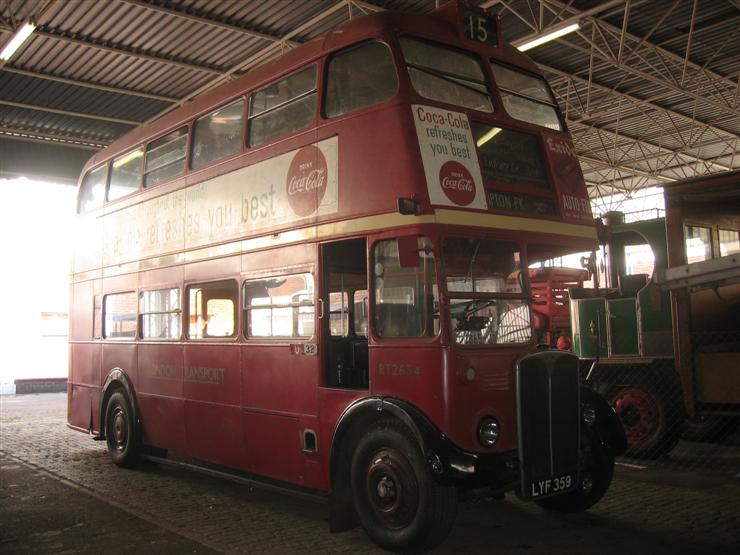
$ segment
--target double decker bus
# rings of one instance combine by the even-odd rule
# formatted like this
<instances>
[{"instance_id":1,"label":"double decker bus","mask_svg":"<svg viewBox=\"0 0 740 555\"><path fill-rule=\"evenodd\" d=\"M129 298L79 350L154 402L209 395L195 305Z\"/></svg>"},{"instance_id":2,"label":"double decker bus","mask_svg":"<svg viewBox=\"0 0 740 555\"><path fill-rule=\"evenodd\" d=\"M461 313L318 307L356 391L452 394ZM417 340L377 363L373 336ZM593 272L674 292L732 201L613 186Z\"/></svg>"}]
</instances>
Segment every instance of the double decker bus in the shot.
<instances>
[{"instance_id":1,"label":"double decker bus","mask_svg":"<svg viewBox=\"0 0 740 555\"><path fill-rule=\"evenodd\" d=\"M425 16L386 12L355 19L122 138L92 157L81 174L72 283L68 426L105 440L113 463L131 467L143 453L177 453L238 472L314 491L328 498L331 530L338 531L360 524L375 543L393 550L425 550L444 540L455 520L458 492L480 488L499 493L512 491L551 510L581 511L596 503L608 489L624 437L619 421L603 399L579 385L578 358L567 352L538 350L534 337L527 266L564 253L593 249L596 239L583 177L562 116L544 79L530 60L502 40L498 22L473 5L451 3Z\"/></svg>"}]
</instances>

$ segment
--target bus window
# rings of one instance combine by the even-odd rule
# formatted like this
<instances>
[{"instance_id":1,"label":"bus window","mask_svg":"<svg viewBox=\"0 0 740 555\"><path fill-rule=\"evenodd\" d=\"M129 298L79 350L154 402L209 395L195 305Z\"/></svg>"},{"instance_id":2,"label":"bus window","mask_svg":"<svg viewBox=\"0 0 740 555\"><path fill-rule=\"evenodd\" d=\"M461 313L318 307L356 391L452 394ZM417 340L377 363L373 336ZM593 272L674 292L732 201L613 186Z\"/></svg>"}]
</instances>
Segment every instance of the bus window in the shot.
<instances>
[{"instance_id":1,"label":"bus window","mask_svg":"<svg viewBox=\"0 0 740 555\"><path fill-rule=\"evenodd\" d=\"M213 162L228 157L240 151L244 103L243 99L238 100L198 119L194 124L191 166L194 170Z\"/></svg>"},{"instance_id":2,"label":"bus window","mask_svg":"<svg viewBox=\"0 0 740 555\"><path fill-rule=\"evenodd\" d=\"M224 338L236 336L236 311L238 295L238 287L236 281L224 281L193 285L188 288L188 297L189 331L188 335L190 339Z\"/></svg>"},{"instance_id":3,"label":"bus window","mask_svg":"<svg viewBox=\"0 0 740 555\"><path fill-rule=\"evenodd\" d=\"M711 229L710 227L691 225L685 225L685 244L687 264L708 260L712 258L712 252Z\"/></svg>"},{"instance_id":4,"label":"bus window","mask_svg":"<svg viewBox=\"0 0 740 555\"><path fill-rule=\"evenodd\" d=\"M529 305L523 287L521 268L521 251L518 245L508 242L472 238L450 237L443 242L443 256L446 288L450 297L451 330L456 343L462 345L490 345L529 342L532 337ZM476 293L474 298L468 294Z\"/></svg>"},{"instance_id":5,"label":"bus window","mask_svg":"<svg viewBox=\"0 0 740 555\"><path fill-rule=\"evenodd\" d=\"M78 213L82 214L102 206L104 200L108 166L104 165L92 170L88 171L84 178L79 191L78 202Z\"/></svg>"},{"instance_id":6,"label":"bus window","mask_svg":"<svg viewBox=\"0 0 740 555\"><path fill-rule=\"evenodd\" d=\"M141 165L144 151L142 147L114 159L112 165L110 181L108 189L107 200L112 201L137 191L139 187L141 179Z\"/></svg>"},{"instance_id":7,"label":"bus window","mask_svg":"<svg viewBox=\"0 0 740 555\"><path fill-rule=\"evenodd\" d=\"M143 339L179 339L181 332L181 308L180 291L177 287L169 289L141 292L139 302L139 311L141 319L141 335Z\"/></svg>"},{"instance_id":8,"label":"bus window","mask_svg":"<svg viewBox=\"0 0 740 555\"><path fill-rule=\"evenodd\" d=\"M184 173L187 135L187 128L183 127L150 143L147 147L145 160L144 179L144 187L150 187Z\"/></svg>"},{"instance_id":9,"label":"bus window","mask_svg":"<svg viewBox=\"0 0 740 555\"><path fill-rule=\"evenodd\" d=\"M740 231L725 229L719 229L718 232L719 242L720 256L727 256L740 252Z\"/></svg>"},{"instance_id":10,"label":"bus window","mask_svg":"<svg viewBox=\"0 0 740 555\"><path fill-rule=\"evenodd\" d=\"M499 87L505 110L515 119L542 126L553 130L562 131L562 125L557 110L555 101L547 84L544 79L513 70L492 62L491 66L497 86Z\"/></svg>"},{"instance_id":11,"label":"bus window","mask_svg":"<svg viewBox=\"0 0 740 555\"><path fill-rule=\"evenodd\" d=\"M501 181L515 185L532 185L544 188L549 188L545 165L541 155L540 146L536 136L511 130L479 123L473 121L472 128L473 134L479 154L482 172L484 179Z\"/></svg>"},{"instance_id":12,"label":"bus window","mask_svg":"<svg viewBox=\"0 0 740 555\"><path fill-rule=\"evenodd\" d=\"M368 293L367 288L359 291L354 291L354 331L357 336L367 338L368 334Z\"/></svg>"},{"instance_id":13,"label":"bus window","mask_svg":"<svg viewBox=\"0 0 740 555\"><path fill-rule=\"evenodd\" d=\"M249 124L249 146L256 146L278 136L307 127L314 119L316 111L317 66L314 64L251 95L250 101Z\"/></svg>"},{"instance_id":14,"label":"bus window","mask_svg":"<svg viewBox=\"0 0 740 555\"><path fill-rule=\"evenodd\" d=\"M304 338L312 338L314 331L314 284L312 274L305 273L245 281L244 295L247 337Z\"/></svg>"},{"instance_id":15,"label":"bus window","mask_svg":"<svg viewBox=\"0 0 740 555\"><path fill-rule=\"evenodd\" d=\"M400 338L434 336L439 332L437 287L435 281L434 259L429 240L425 238L418 238L419 252L418 265L410 267L401 265L397 240L381 241L376 245L374 255L375 303L375 331L378 336L386 338Z\"/></svg>"},{"instance_id":16,"label":"bus window","mask_svg":"<svg viewBox=\"0 0 740 555\"><path fill-rule=\"evenodd\" d=\"M379 42L369 42L333 56L328 65L325 107L325 115L330 118L382 102L392 97L398 89L398 79L390 50L386 45Z\"/></svg>"},{"instance_id":17,"label":"bus window","mask_svg":"<svg viewBox=\"0 0 740 555\"><path fill-rule=\"evenodd\" d=\"M136 298L136 293L132 292L106 295L103 300L103 337L107 339L134 339L136 335L137 305Z\"/></svg>"},{"instance_id":18,"label":"bus window","mask_svg":"<svg viewBox=\"0 0 740 555\"><path fill-rule=\"evenodd\" d=\"M471 54L402 36L400 42L412 84L417 93L426 98L485 112L493 112L493 107L483 71L477 59Z\"/></svg>"}]
</instances>

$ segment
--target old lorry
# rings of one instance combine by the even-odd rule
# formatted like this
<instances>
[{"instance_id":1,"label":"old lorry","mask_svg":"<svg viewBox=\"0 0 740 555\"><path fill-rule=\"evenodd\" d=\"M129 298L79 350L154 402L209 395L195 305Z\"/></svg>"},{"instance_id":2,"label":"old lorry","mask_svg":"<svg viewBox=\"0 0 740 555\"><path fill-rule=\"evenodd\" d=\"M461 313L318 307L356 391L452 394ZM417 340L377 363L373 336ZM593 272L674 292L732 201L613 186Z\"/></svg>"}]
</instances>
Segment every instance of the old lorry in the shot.
<instances>
[{"instance_id":1,"label":"old lorry","mask_svg":"<svg viewBox=\"0 0 740 555\"><path fill-rule=\"evenodd\" d=\"M661 457L672 449L680 437L699 440L718 438L734 432L740 415L740 171L675 182L664 187L666 217L626 223L619 213L608 213L599 224L599 240L604 250L605 286L577 287L569 289L572 350L581 359L584 379L607 398L622 421L629 443L628 455L649 458ZM634 263L636 251L652 253L652 268Z\"/></svg>"}]
</instances>

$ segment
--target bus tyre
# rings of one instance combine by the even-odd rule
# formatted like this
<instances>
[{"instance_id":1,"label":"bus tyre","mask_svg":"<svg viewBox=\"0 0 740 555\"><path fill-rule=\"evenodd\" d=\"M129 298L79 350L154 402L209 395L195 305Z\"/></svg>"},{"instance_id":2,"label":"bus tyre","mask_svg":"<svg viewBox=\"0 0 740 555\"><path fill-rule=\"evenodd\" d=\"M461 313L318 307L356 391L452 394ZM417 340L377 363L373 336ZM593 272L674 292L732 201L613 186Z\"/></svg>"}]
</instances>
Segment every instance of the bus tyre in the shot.
<instances>
[{"instance_id":1,"label":"bus tyre","mask_svg":"<svg viewBox=\"0 0 740 555\"><path fill-rule=\"evenodd\" d=\"M402 424L393 420L383 420L368 433L361 438L353 454L351 465L351 485L355 510L361 524L370 538L377 544L389 550L407 553L421 553L438 545L447 537L454 523L457 511L457 490L453 487L443 487L436 483L428 471L421 451L409 432Z\"/></svg>"},{"instance_id":2,"label":"bus tyre","mask_svg":"<svg viewBox=\"0 0 740 555\"><path fill-rule=\"evenodd\" d=\"M133 467L139 462L140 448L139 439L134 420L131 403L124 391L118 390L111 395L106 408L105 431L108 452L111 459L116 465L123 467Z\"/></svg>"},{"instance_id":3,"label":"bus tyre","mask_svg":"<svg viewBox=\"0 0 740 555\"><path fill-rule=\"evenodd\" d=\"M677 443L683 428L684 413L681 390L676 377L666 372L658 372L647 368L642 371L631 372L621 377L617 383L608 384L600 391L618 415L623 425L628 445L625 456L648 459L657 459L671 451Z\"/></svg>"},{"instance_id":4,"label":"bus tyre","mask_svg":"<svg viewBox=\"0 0 740 555\"><path fill-rule=\"evenodd\" d=\"M570 492L537 501L535 502L544 509L561 512L582 512L588 509L599 501L607 491L611 483L614 472L614 457L606 453L595 435L587 440L582 448L582 463L578 488ZM584 434L583 439L589 437Z\"/></svg>"}]
</instances>

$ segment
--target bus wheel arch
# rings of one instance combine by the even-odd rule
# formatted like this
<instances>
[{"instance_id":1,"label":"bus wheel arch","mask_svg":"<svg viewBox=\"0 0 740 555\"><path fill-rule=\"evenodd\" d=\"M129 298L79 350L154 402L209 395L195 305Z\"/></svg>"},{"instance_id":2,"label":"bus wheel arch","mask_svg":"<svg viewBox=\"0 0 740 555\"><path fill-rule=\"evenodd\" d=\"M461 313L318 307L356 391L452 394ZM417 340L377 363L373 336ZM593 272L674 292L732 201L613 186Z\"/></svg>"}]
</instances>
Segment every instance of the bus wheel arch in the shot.
<instances>
[{"instance_id":1,"label":"bus wheel arch","mask_svg":"<svg viewBox=\"0 0 740 555\"><path fill-rule=\"evenodd\" d=\"M332 446L331 464L330 522L332 531L346 530L360 524L372 539L390 550L424 549L431 548L445 538L454 523L457 510L457 488L439 484L429 470L429 463L425 455L428 448L421 413L416 408L396 399L373 397L360 400L347 409L337 425ZM397 498L398 504L392 502L390 497L399 493L397 481L403 483L403 498ZM406 495L409 484L417 489L418 498ZM413 518L406 518L404 511L413 513ZM381 453L381 460L372 457ZM383 502L381 492L386 496Z\"/></svg>"},{"instance_id":2,"label":"bus wheel arch","mask_svg":"<svg viewBox=\"0 0 740 555\"><path fill-rule=\"evenodd\" d=\"M353 452L350 468L350 480L354 511L361 525L371 539L380 546L393 551L410 552L423 552L436 546L446 538L454 523L457 512L457 488L439 485L429 471L422 448L406 425L397 418L391 416L378 419L367 433L363 434Z\"/></svg>"},{"instance_id":3,"label":"bus wheel arch","mask_svg":"<svg viewBox=\"0 0 740 555\"><path fill-rule=\"evenodd\" d=\"M348 407L341 416L335 430L332 442L330 462L330 479L331 489L329 498L330 532L342 532L353 528L358 525L354 512L350 476L350 468L352 460L352 454L362 436L363 432L367 430L383 417L393 414L405 420L410 420L407 414L405 419L397 407L386 402L382 397L369 397L358 400Z\"/></svg>"}]
</instances>

